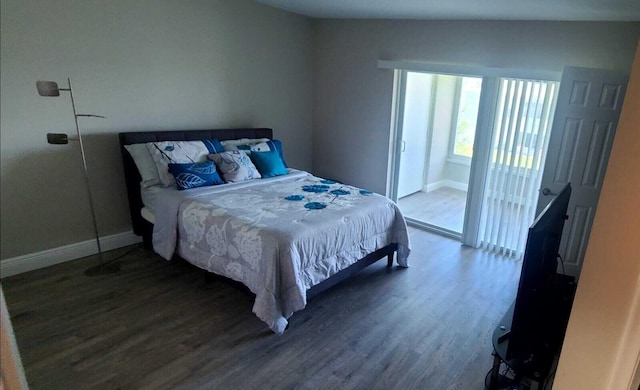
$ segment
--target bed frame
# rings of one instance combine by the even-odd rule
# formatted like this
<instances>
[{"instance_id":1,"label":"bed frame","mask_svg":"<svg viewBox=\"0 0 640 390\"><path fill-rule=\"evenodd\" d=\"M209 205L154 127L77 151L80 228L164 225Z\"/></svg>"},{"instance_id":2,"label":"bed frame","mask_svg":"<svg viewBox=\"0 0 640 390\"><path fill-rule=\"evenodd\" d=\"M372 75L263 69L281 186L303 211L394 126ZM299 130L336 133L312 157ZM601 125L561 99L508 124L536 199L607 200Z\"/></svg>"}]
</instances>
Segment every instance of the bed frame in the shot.
<instances>
[{"instance_id":1,"label":"bed frame","mask_svg":"<svg viewBox=\"0 0 640 390\"><path fill-rule=\"evenodd\" d=\"M153 225L141 216L143 206L140 187L141 177L131 155L126 150L123 146L132 144L162 141L183 141L212 139L227 140L246 138L252 139L263 138L273 139L272 128L238 128L236 129L197 130L162 131L132 132L119 133L120 147L123 161L125 178L133 229L134 233L143 238L144 245L148 248L152 248L152 237ZM355 274L362 269L386 256L388 268L392 266L395 252L397 251L397 244L391 244L366 256L350 266L317 285L310 288L307 292L307 299L312 297Z\"/></svg>"}]
</instances>

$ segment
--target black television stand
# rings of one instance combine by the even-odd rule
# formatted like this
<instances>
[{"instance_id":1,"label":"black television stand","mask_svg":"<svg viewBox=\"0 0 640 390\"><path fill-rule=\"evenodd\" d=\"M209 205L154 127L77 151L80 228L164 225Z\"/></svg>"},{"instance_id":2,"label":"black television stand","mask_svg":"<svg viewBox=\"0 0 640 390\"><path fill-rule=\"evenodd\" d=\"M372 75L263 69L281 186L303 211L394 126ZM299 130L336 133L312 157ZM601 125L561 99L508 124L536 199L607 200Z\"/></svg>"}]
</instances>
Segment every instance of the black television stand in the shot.
<instances>
[{"instance_id":1,"label":"black television stand","mask_svg":"<svg viewBox=\"0 0 640 390\"><path fill-rule=\"evenodd\" d=\"M556 274L553 298L547 304L548 310L544 318L539 319L540 325L536 334L526 335L535 341L536 348L529 351L523 351L515 357L508 351L511 332L511 326L515 304L515 300L494 331L492 339L494 364L485 384L488 390L500 390L508 381L508 388L524 388L522 387L513 387L515 383L535 381L538 385L544 384L549 376L554 362L561 348L575 292L575 279L570 276ZM510 370L514 378L504 378L499 372L504 363Z\"/></svg>"}]
</instances>

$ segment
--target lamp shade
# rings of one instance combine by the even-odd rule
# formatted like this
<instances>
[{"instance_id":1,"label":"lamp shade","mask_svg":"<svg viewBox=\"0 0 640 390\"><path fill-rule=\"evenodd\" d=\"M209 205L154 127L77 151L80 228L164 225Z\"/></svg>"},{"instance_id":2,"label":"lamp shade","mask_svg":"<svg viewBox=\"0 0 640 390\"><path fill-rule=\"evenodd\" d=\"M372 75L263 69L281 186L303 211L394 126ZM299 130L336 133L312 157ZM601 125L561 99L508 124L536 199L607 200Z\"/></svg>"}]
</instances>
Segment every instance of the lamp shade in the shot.
<instances>
[{"instance_id":1,"label":"lamp shade","mask_svg":"<svg viewBox=\"0 0 640 390\"><path fill-rule=\"evenodd\" d=\"M55 97L60 96L60 91L57 83L52 81L36 81L36 85L39 96L51 97Z\"/></svg>"}]
</instances>

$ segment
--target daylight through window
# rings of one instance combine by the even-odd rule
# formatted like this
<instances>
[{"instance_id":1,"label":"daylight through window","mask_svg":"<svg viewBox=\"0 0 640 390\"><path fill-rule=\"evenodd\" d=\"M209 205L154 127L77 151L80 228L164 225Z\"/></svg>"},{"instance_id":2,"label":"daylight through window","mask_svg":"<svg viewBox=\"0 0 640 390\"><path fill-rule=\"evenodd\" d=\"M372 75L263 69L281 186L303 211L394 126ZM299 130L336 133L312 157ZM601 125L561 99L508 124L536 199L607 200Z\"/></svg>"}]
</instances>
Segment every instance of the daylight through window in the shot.
<instances>
[{"instance_id":1,"label":"daylight through window","mask_svg":"<svg viewBox=\"0 0 640 390\"><path fill-rule=\"evenodd\" d=\"M477 121L482 82L482 78L470 77L462 77L460 84L458 106L455 125L455 134L452 154L457 157L471 158L473 153L473 145Z\"/></svg>"}]
</instances>

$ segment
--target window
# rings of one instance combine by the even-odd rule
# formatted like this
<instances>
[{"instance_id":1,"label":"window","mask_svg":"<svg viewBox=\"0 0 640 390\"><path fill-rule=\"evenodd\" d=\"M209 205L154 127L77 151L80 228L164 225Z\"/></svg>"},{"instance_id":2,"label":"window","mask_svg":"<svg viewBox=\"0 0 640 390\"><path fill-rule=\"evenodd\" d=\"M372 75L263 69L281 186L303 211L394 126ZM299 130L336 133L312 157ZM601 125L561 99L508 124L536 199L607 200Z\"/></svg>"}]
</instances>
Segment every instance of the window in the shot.
<instances>
[{"instance_id":1,"label":"window","mask_svg":"<svg viewBox=\"0 0 640 390\"><path fill-rule=\"evenodd\" d=\"M458 87L456 105L456 109L454 113L450 146L450 158L457 161L470 162L473 152L473 146L476 127L482 83L482 78L472 77L460 77L458 80Z\"/></svg>"}]
</instances>

